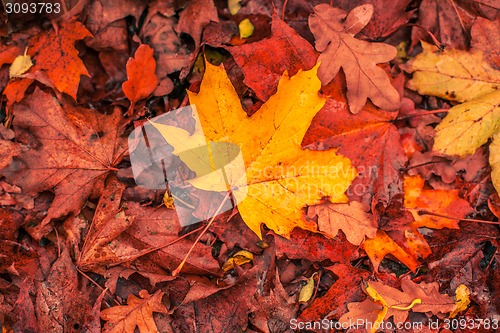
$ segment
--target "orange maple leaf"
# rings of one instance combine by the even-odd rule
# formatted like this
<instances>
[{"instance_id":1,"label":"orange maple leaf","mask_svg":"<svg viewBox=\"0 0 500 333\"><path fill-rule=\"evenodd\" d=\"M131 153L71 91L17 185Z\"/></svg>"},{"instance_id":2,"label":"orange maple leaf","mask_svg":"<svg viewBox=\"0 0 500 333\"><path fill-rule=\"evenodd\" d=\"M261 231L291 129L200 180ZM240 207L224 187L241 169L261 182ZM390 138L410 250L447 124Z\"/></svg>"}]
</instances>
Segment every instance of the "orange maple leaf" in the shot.
<instances>
[{"instance_id":1,"label":"orange maple leaf","mask_svg":"<svg viewBox=\"0 0 500 333\"><path fill-rule=\"evenodd\" d=\"M153 56L154 50L146 44L141 44L137 50L136 50L134 58L129 58L126 67L128 79L122 85L122 89L125 95L131 102L127 115L131 115L136 102L149 96L154 90L158 84L158 80L155 74L156 68L156 62Z\"/></svg>"},{"instance_id":2,"label":"orange maple leaf","mask_svg":"<svg viewBox=\"0 0 500 333\"><path fill-rule=\"evenodd\" d=\"M61 23L59 32L51 31L45 32L35 36L30 40L27 53L34 60L35 64L24 78L14 80L9 82L4 91L9 106L15 102L19 102L24 96L26 90L36 78L43 77L45 82L54 87L59 91L68 94L75 100L81 75L90 76L83 62L78 56L78 52L74 46L76 41L92 35L83 24L77 21L69 23ZM42 75L32 76L38 72L42 72Z\"/></svg>"}]
</instances>

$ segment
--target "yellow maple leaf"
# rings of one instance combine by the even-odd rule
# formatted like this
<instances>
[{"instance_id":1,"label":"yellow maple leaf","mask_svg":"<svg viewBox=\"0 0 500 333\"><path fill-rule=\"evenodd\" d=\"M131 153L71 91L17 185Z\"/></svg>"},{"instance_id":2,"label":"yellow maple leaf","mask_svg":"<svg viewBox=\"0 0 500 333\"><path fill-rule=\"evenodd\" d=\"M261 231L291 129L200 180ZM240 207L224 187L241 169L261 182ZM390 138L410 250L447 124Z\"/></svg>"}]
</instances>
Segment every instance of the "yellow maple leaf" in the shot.
<instances>
[{"instance_id":1,"label":"yellow maple leaf","mask_svg":"<svg viewBox=\"0 0 500 333\"><path fill-rule=\"evenodd\" d=\"M303 211L304 206L318 204L326 197L332 202L348 202L345 192L357 174L348 159L337 154L335 150L322 151L304 150L301 146L302 139L316 113L323 107L326 100L318 95L321 84L317 76L317 66L308 71L300 71L292 78L285 72L279 83L278 90L254 115L248 117L242 107L238 96L223 67L212 66L208 61L199 93L188 92L191 105L196 105L200 124L207 143L208 152L197 149L202 145L199 129L193 135L173 126L152 123L183 161L198 175L189 181L192 185L203 190L222 191L230 189L243 219L249 228L262 238L260 227L263 223L278 234L288 237L295 227L317 232L317 224L307 220ZM213 156L222 156L226 162L238 155L238 150L225 155L214 153L214 147L220 151L231 150L237 146L241 152L246 173L239 177L237 170L228 174L215 163ZM207 164L214 172L207 172Z\"/></svg>"},{"instance_id":2,"label":"yellow maple leaf","mask_svg":"<svg viewBox=\"0 0 500 333\"><path fill-rule=\"evenodd\" d=\"M477 148L486 143L491 136L500 128L500 90L498 90L478 97L468 102L453 107L449 110L448 114L436 128L436 135L433 149L442 154L463 156L469 154L473 154Z\"/></svg>"},{"instance_id":3,"label":"yellow maple leaf","mask_svg":"<svg viewBox=\"0 0 500 333\"><path fill-rule=\"evenodd\" d=\"M494 68L486 61L482 51L478 50L465 51L457 50L436 51L435 47L422 41L423 52L407 64L406 70L413 74L413 79L408 82L408 86L422 94L431 95L464 103L449 109L448 114L436 128L436 135L433 150L444 155L457 155L462 156L475 153L476 149L487 142L489 138L495 135L500 130L500 72ZM492 178L495 188L500 192L499 176L500 170L497 138L490 147L490 164L492 168Z\"/></svg>"}]
</instances>

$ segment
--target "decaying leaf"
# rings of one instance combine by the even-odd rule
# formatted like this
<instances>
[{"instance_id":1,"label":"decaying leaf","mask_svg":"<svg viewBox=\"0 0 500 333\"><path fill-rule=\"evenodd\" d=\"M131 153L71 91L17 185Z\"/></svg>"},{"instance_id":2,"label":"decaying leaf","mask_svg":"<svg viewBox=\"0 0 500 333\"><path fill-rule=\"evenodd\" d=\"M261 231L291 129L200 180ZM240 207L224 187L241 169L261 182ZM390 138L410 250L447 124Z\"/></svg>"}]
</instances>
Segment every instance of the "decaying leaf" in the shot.
<instances>
[{"instance_id":1,"label":"decaying leaf","mask_svg":"<svg viewBox=\"0 0 500 333\"><path fill-rule=\"evenodd\" d=\"M162 302L162 298L165 293L160 290L151 295L145 290L141 290L139 293L140 299L131 293L126 301L128 305L116 306L101 311L101 318L108 322L104 325L103 332L106 333L133 333L136 327L138 327L140 333L159 332L153 317L153 312L164 313L168 312L165 306Z\"/></svg>"},{"instance_id":2,"label":"decaying leaf","mask_svg":"<svg viewBox=\"0 0 500 333\"><path fill-rule=\"evenodd\" d=\"M321 64L317 74L324 85L330 82L342 68L345 74L347 82L347 99L349 103L349 108L352 113L358 113L366 103L366 99L370 98L373 103L383 109L389 111L398 109L400 105L400 97L396 89L392 86L388 77L384 70L380 68L375 64L391 61L396 55L397 49L390 45L381 43L372 43L353 38L369 21L373 13L373 6L369 4L356 7L347 15L343 10L332 7L327 4L320 4L314 8L314 12L309 18L309 26L316 39L316 48L321 54L317 60Z\"/></svg>"},{"instance_id":3,"label":"decaying leaf","mask_svg":"<svg viewBox=\"0 0 500 333\"><path fill-rule=\"evenodd\" d=\"M227 142L237 145L241 151L246 169L246 178L228 179L218 174L222 171L212 165L215 172L204 177L200 173L194 161L201 159L193 157L188 165L199 176L189 181L196 187L207 190L226 191L230 187L238 205L238 209L244 221L258 236L262 237L260 227L263 222L278 234L288 237L295 226L314 231L318 230L316 224L306 220L302 208L306 205L319 204L323 197L328 197L331 202L346 202L345 191L355 176L349 161L332 151L315 151L302 149L300 143L313 117L323 105L325 100L317 95L321 84L316 76L317 66L309 71L300 72L291 78L285 73L279 84L278 92L269 99L252 117L248 117L243 110L237 95L223 68L207 64L199 94L188 92L191 104L197 106L200 121L207 142ZM198 146L185 139L182 146L175 147L179 139L180 132L184 131L190 139L188 132L168 125L156 124L163 138L180 151L185 147ZM200 141L197 133L190 140ZM218 180L214 182L213 174Z\"/></svg>"},{"instance_id":4,"label":"decaying leaf","mask_svg":"<svg viewBox=\"0 0 500 333\"><path fill-rule=\"evenodd\" d=\"M367 213L367 207L355 201L345 204L324 203L320 205L312 206L308 208L308 218L318 217L318 230L330 237L335 237L340 229L344 232L349 242L355 245L360 245L366 237L371 238L375 237L377 230L377 226L372 214Z\"/></svg>"},{"instance_id":5,"label":"decaying leaf","mask_svg":"<svg viewBox=\"0 0 500 333\"><path fill-rule=\"evenodd\" d=\"M161 206L156 208L144 207L137 203L129 202L123 206L122 197L125 186L111 174L106 181L106 185L97 206L91 226L82 248L77 264L81 270L98 272L104 275L108 274L108 267L112 267L121 263L134 261L135 267L141 267L141 274L162 274L166 279L170 278L164 271L173 271L182 260L193 242L187 239L179 239L179 234L181 227L175 211ZM196 274L205 273L217 276L219 270L219 264L210 256L210 247L200 245L190 254L183 272ZM146 265L141 264L142 256L152 252L145 261Z\"/></svg>"},{"instance_id":6,"label":"decaying leaf","mask_svg":"<svg viewBox=\"0 0 500 333\"><path fill-rule=\"evenodd\" d=\"M119 245L118 236L124 232L134 221L135 217L127 215L123 211L119 211L122 194L126 186L119 182L115 176L111 176L106 180L106 185L100 198L96 209L92 223L85 240L77 264L81 270L87 271L91 269L98 271L98 266L109 266L116 262L134 259L140 251L132 249L123 250Z\"/></svg>"},{"instance_id":7,"label":"decaying leaf","mask_svg":"<svg viewBox=\"0 0 500 333\"><path fill-rule=\"evenodd\" d=\"M21 142L28 148L21 157L2 171L10 183L21 187L24 193L34 196L43 191L54 191L55 197L43 221L38 226L29 226L34 237L40 238L49 231L47 227L51 219L61 217L70 213L78 213L91 193L99 193L102 188L105 177L121 160L125 152L125 140L121 139L118 133L122 116L117 111L108 116L93 110L72 106L69 100L65 101L64 108L53 96L37 89L22 102L14 106L15 117L13 124L17 138L23 138Z\"/></svg>"},{"instance_id":8,"label":"decaying leaf","mask_svg":"<svg viewBox=\"0 0 500 333\"><path fill-rule=\"evenodd\" d=\"M394 323L402 323L406 321L409 311L420 312L428 312L434 314L445 314L454 310L456 306L453 298L445 294L439 294L439 287L437 283L432 283L428 284L424 283L417 284L407 278L404 278L401 285L402 292L394 288L375 281L362 284L364 290L369 296L365 301L358 303L358 302L347 304L349 312L340 317L339 322L349 326L359 322L368 323L372 333L376 332L382 321L386 320L393 316Z\"/></svg>"},{"instance_id":9,"label":"decaying leaf","mask_svg":"<svg viewBox=\"0 0 500 333\"><path fill-rule=\"evenodd\" d=\"M195 0L189 2L186 8L181 12L178 24L176 30L180 33L182 32L191 35L194 40L197 47L199 47L202 32L205 26L212 21L214 22L218 22L217 10L212 0Z\"/></svg>"},{"instance_id":10,"label":"decaying leaf","mask_svg":"<svg viewBox=\"0 0 500 333\"><path fill-rule=\"evenodd\" d=\"M141 44L136 51L134 58L129 59L126 66L128 80L123 83L122 86L123 91L126 96L131 102L128 114L131 115L136 102L149 96L158 85L158 80L155 73L156 69L156 62L153 56L155 50L145 44Z\"/></svg>"}]
</instances>

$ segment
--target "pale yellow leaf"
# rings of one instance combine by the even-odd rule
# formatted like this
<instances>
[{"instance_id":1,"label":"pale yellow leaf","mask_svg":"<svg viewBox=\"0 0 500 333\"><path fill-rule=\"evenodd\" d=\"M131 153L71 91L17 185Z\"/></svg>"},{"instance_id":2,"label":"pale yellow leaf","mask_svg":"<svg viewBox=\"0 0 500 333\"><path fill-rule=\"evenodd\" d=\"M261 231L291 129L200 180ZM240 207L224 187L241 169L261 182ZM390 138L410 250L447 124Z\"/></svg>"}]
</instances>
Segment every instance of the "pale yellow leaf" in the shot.
<instances>
[{"instance_id":1,"label":"pale yellow leaf","mask_svg":"<svg viewBox=\"0 0 500 333\"><path fill-rule=\"evenodd\" d=\"M298 301L301 302L308 302L311 298L313 295L315 287L314 278L314 276L318 273L314 273L307 281L306 285L304 285L300 291Z\"/></svg>"},{"instance_id":2,"label":"pale yellow leaf","mask_svg":"<svg viewBox=\"0 0 500 333\"><path fill-rule=\"evenodd\" d=\"M422 41L423 52L408 62L405 69L409 72L413 73L413 77L408 83L409 88L417 91L423 95L430 95L461 102L469 101L477 97L500 89L500 71L493 69L484 58L483 52L478 50L462 51L464 50L446 49L440 52L435 46Z\"/></svg>"},{"instance_id":3,"label":"pale yellow leaf","mask_svg":"<svg viewBox=\"0 0 500 333\"><path fill-rule=\"evenodd\" d=\"M27 55L27 49L26 47L24 54L25 55L20 55L16 57L11 65L9 70L9 74L10 78L17 77L18 77L27 72L33 65L30 55Z\"/></svg>"},{"instance_id":4,"label":"pale yellow leaf","mask_svg":"<svg viewBox=\"0 0 500 333\"><path fill-rule=\"evenodd\" d=\"M441 154L462 156L474 153L476 149L488 141L489 137L493 135L500 127L500 89L492 92L451 108L448 114L436 128L436 134L433 149Z\"/></svg>"}]
</instances>

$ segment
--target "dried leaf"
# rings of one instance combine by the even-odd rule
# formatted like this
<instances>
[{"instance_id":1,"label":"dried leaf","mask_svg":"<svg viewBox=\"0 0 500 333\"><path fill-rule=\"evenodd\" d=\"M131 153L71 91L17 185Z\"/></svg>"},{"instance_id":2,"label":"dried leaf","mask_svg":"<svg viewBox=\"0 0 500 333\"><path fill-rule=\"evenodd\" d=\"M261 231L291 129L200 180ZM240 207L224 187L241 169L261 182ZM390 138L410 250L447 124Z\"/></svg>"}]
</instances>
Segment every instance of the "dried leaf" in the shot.
<instances>
[{"instance_id":1,"label":"dried leaf","mask_svg":"<svg viewBox=\"0 0 500 333\"><path fill-rule=\"evenodd\" d=\"M405 11L411 1L409 0L401 0L393 1L389 7L384 1L374 0L336 0L335 5L340 8L348 12L361 5L365 4L369 4L373 5L373 15L371 19L368 23L359 33L360 36L364 36L370 40L377 40L388 36L391 34L407 22L411 17L413 11Z\"/></svg>"},{"instance_id":2,"label":"dried leaf","mask_svg":"<svg viewBox=\"0 0 500 333\"><path fill-rule=\"evenodd\" d=\"M103 320L107 321L103 329L103 333L134 333L136 327L138 327L140 333L144 333L159 332L153 317L153 312L169 313L162 302L163 292L159 290L152 295L151 295L145 290L141 290L139 293L140 299L131 293L128 297L127 302L128 305L116 306L103 310L100 315Z\"/></svg>"},{"instance_id":3,"label":"dried leaf","mask_svg":"<svg viewBox=\"0 0 500 333\"><path fill-rule=\"evenodd\" d=\"M452 318L456 317L456 315L463 311L465 311L471 302L469 297L471 293L467 286L463 284L461 284L456 288L455 292L456 308L450 313L449 317Z\"/></svg>"},{"instance_id":4,"label":"dried leaf","mask_svg":"<svg viewBox=\"0 0 500 333\"><path fill-rule=\"evenodd\" d=\"M336 99L328 99L323 108L314 118L302 142L304 147L312 149L338 149L338 153L350 158L359 175L352 183L347 193L350 200L360 201L367 205L371 206L373 202L382 202L387 205L393 197L403 192L403 181L400 171L406 163L406 159L397 128L392 122L398 115L394 112L388 112L380 110L371 105L367 105L356 115L350 114L346 104L340 101Z\"/></svg>"},{"instance_id":5,"label":"dried leaf","mask_svg":"<svg viewBox=\"0 0 500 333\"><path fill-rule=\"evenodd\" d=\"M253 254L250 252L245 250L241 250L236 253L229 259L225 262L222 268L225 272L233 268L237 265L240 266L253 260Z\"/></svg>"},{"instance_id":6,"label":"dried leaf","mask_svg":"<svg viewBox=\"0 0 500 333\"><path fill-rule=\"evenodd\" d=\"M353 37L368 23L373 13L373 6L369 4L357 7L351 11L348 15L343 11L325 4L320 4L314 8L314 13L309 18L309 26L316 39L316 48L321 54L317 60L321 64L317 74L325 86L336 76L342 66L347 82L347 99L349 103L349 108L352 113L358 113L366 103L366 99L370 98L373 103L383 109L389 111L398 109L400 105L400 97L396 89L392 86L388 77L384 70L375 65L389 61L397 55L397 49L390 45L381 43L370 43Z\"/></svg>"},{"instance_id":7,"label":"dried leaf","mask_svg":"<svg viewBox=\"0 0 500 333\"><path fill-rule=\"evenodd\" d=\"M299 295L298 302L308 302L311 298L313 295L315 287L315 283L314 276L318 273L314 273L307 281L306 285L304 285L300 291Z\"/></svg>"},{"instance_id":8,"label":"dried leaf","mask_svg":"<svg viewBox=\"0 0 500 333\"><path fill-rule=\"evenodd\" d=\"M450 109L447 116L443 120L436 128L436 137L433 149L441 154L463 156L468 154L472 154L492 136L500 127L500 105L497 104L500 99L500 90L475 98L470 101L456 106Z\"/></svg>"},{"instance_id":9,"label":"dried leaf","mask_svg":"<svg viewBox=\"0 0 500 333\"><path fill-rule=\"evenodd\" d=\"M219 22L218 18L217 9L212 0L195 0L189 2L186 8L180 13L179 20L176 31L189 34L194 40L197 47L199 47L202 32L206 25L212 21L215 22Z\"/></svg>"},{"instance_id":10,"label":"dried leaf","mask_svg":"<svg viewBox=\"0 0 500 333\"><path fill-rule=\"evenodd\" d=\"M377 232L377 226L372 214L367 213L367 207L359 202L353 201L346 204L340 204L326 203L319 205L308 207L308 217L311 218L318 216L318 230L330 237L335 237L340 229L342 230L351 244L360 245L366 237L370 238L374 238Z\"/></svg>"},{"instance_id":11,"label":"dried leaf","mask_svg":"<svg viewBox=\"0 0 500 333\"><path fill-rule=\"evenodd\" d=\"M17 138L24 138L22 143L30 148L2 172L11 184L21 187L24 193L34 196L43 191L49 190L54 192L55 198L42 222L30 231L34 238L40 238L50 231L47 227L51 219L61 217L70 213L78 214L91 193L98 193L102 188L105 177L122 159L126 148L126 143L118 134L122 117L119 111L107 116L96 111L72 106L70 101L66 101L63 108L56 98L36 88L34 93L13 108L15 115L13 123ZM30 135L20 135L28 131Z\"/></svg>"},{"instance_id":12,"label":"dried leaf","mask_svg":"<svg viewBox=\"0 0 500 333\"><path fill-rule=\"evenodd\" d=\"M364 270L353 267L349 264L337 264L326 268L339 278L322 297L316 298L310 306L304 309L298 320L304 322L317 320L331 314L335 319L339 318L341 314L347 312L347 304L352 302L361 301L364 295L362 291L358 286L362 283L363 279L369 278L369 272Z\"/></svg>"},{"instance_id":13,"label":"dried leaf","mask_svg":"<svg viewBox=\"0 0 500 333\"><path fill-rule=\"evenodd\" d=\"M379 230L377 233L375 238L371 239L366 239L362 246L365 251L370 259L374 267L374 268L378 273L378 268L380 264L386 255L390 254L392 255L404 264L411 270L415 272L417 267L419 266L419 262L415 258L414 256L408 253L390 237L388 236L386 232Z\"/></svg>"}]
</instances>

